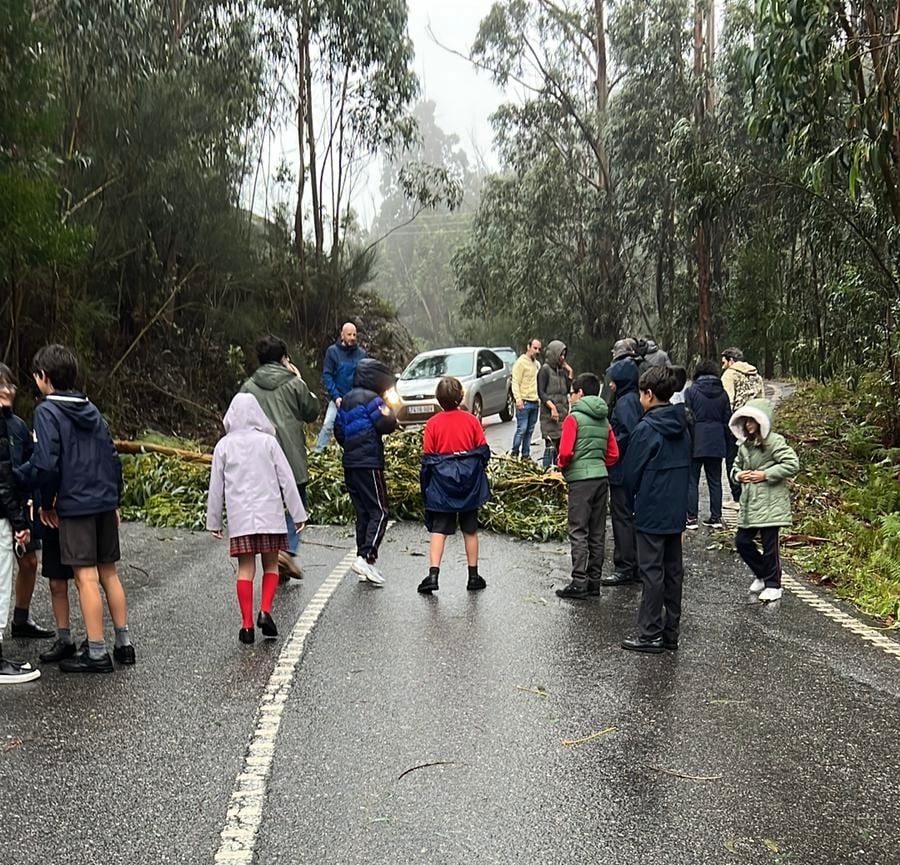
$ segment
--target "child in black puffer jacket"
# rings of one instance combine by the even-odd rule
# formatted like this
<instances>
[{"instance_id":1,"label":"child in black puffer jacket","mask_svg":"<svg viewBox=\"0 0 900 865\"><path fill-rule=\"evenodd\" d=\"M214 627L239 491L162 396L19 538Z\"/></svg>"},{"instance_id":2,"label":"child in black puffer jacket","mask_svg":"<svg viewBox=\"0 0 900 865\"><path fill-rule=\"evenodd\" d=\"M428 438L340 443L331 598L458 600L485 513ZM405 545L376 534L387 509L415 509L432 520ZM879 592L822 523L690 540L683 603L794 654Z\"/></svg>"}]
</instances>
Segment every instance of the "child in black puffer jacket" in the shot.
<instances>
[{"instance_id":1,"label":"child in black puffer jacket","mask_svg":"<svg viewBox=\"0 0 900 865\"><path fill-rule=\"evenodd\" d=\"M345 482L356 512L357 558L352 567L362 581L383 587L384 577L375 566L380 545L387 527L388 515L383 437L396 429L398 424L396 416L384 401L383 395L395 385L394 376L386 365L372 357L359 361L354 377L354 387L343 397L335 424L335 436L343 448Z\"/></svg>"}]
</instances>

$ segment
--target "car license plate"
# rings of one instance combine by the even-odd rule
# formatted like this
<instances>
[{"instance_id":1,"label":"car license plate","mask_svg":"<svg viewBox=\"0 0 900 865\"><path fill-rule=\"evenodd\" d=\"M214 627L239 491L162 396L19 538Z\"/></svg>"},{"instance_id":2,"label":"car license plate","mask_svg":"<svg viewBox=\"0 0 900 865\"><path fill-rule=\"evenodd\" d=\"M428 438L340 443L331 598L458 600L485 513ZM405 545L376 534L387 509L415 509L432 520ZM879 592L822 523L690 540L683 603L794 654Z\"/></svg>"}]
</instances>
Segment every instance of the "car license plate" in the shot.
<instances>
[{"instance_id":1,"label":"car license plate","mask_svg":"<svg viewBox=\"0 0 900 865\"><path fill-rule=\"evenodd\" d=\"M433 412L433 407L430 405L409 405L408 408L408 414L429 414Z\"/></svg>"}]
</instances>

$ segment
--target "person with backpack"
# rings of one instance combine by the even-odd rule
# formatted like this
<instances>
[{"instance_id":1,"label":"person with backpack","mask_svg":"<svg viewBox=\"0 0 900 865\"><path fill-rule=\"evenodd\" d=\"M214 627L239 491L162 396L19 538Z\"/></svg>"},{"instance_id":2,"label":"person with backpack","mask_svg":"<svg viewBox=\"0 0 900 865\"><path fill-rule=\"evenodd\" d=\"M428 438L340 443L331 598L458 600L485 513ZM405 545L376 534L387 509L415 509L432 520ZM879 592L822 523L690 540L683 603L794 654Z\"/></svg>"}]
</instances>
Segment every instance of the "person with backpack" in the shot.
<instances>
[{"instance_id":1,"label":"person with backpack","mask_svg":"<svg viewBox=\"0 0 900 865\"><path fill-rule=\"evenodd\" d=\"M732 413L738 410L751 400L765 397L763 380L755 366L745 361L742 350L734 347L724 349L721 356L722 370L722 385L730 401ZM733 479L732 470L738 449L737 442L731 434L725 438L727 445L725 457L727 474L733 501L724 503L723 507L733 510L739 510L742 485Z\"/></svg>"}]
</instances>

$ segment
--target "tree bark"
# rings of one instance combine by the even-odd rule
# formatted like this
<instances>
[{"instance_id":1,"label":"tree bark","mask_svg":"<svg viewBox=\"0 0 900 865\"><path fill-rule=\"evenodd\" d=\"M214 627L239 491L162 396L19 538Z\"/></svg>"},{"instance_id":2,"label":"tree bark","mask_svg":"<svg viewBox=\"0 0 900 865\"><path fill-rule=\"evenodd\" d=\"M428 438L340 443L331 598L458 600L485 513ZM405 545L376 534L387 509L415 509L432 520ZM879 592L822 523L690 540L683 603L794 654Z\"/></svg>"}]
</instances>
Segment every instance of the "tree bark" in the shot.
<instances>
[{"instance_id":1,"label":"tree bark","mask_svg":"<svg viewBox=\"0 0 900 865\"><path fill-rule=\"evenodd\" d=\"M315 254L317 266L321 263L324 246L324 239L323 218L317 185L314 179L318 177L317 168L315 130L313 119L312 78L309 41L309 36L307 32L303 47L305 59L305 83L307 106L306 114L307 126L307 141L309 152L309 166L311 182L312 204L315 241Z\"/></svg>"}]
</instances>

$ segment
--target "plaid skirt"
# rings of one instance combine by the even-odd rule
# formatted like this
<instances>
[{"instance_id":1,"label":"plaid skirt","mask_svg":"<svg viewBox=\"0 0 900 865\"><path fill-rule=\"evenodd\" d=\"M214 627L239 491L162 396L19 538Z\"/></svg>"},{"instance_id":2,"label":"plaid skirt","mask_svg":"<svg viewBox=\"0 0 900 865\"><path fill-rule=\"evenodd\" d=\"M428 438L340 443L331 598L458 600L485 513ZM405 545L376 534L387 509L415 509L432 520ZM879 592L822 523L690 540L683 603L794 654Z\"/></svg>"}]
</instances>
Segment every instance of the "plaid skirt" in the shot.
<instances>
[{"instance_id":1,"label":"plaid skirt","mask_svg":"<svg viewBox=\"0 0 900 865\"><path fill-rule=\"evenodd\" d=\"M258 534L239 536L230 538L230 557L249 554L273 553L288 550L288 537L286 533L280 534Z\"/></svg>"}]
</instances>

